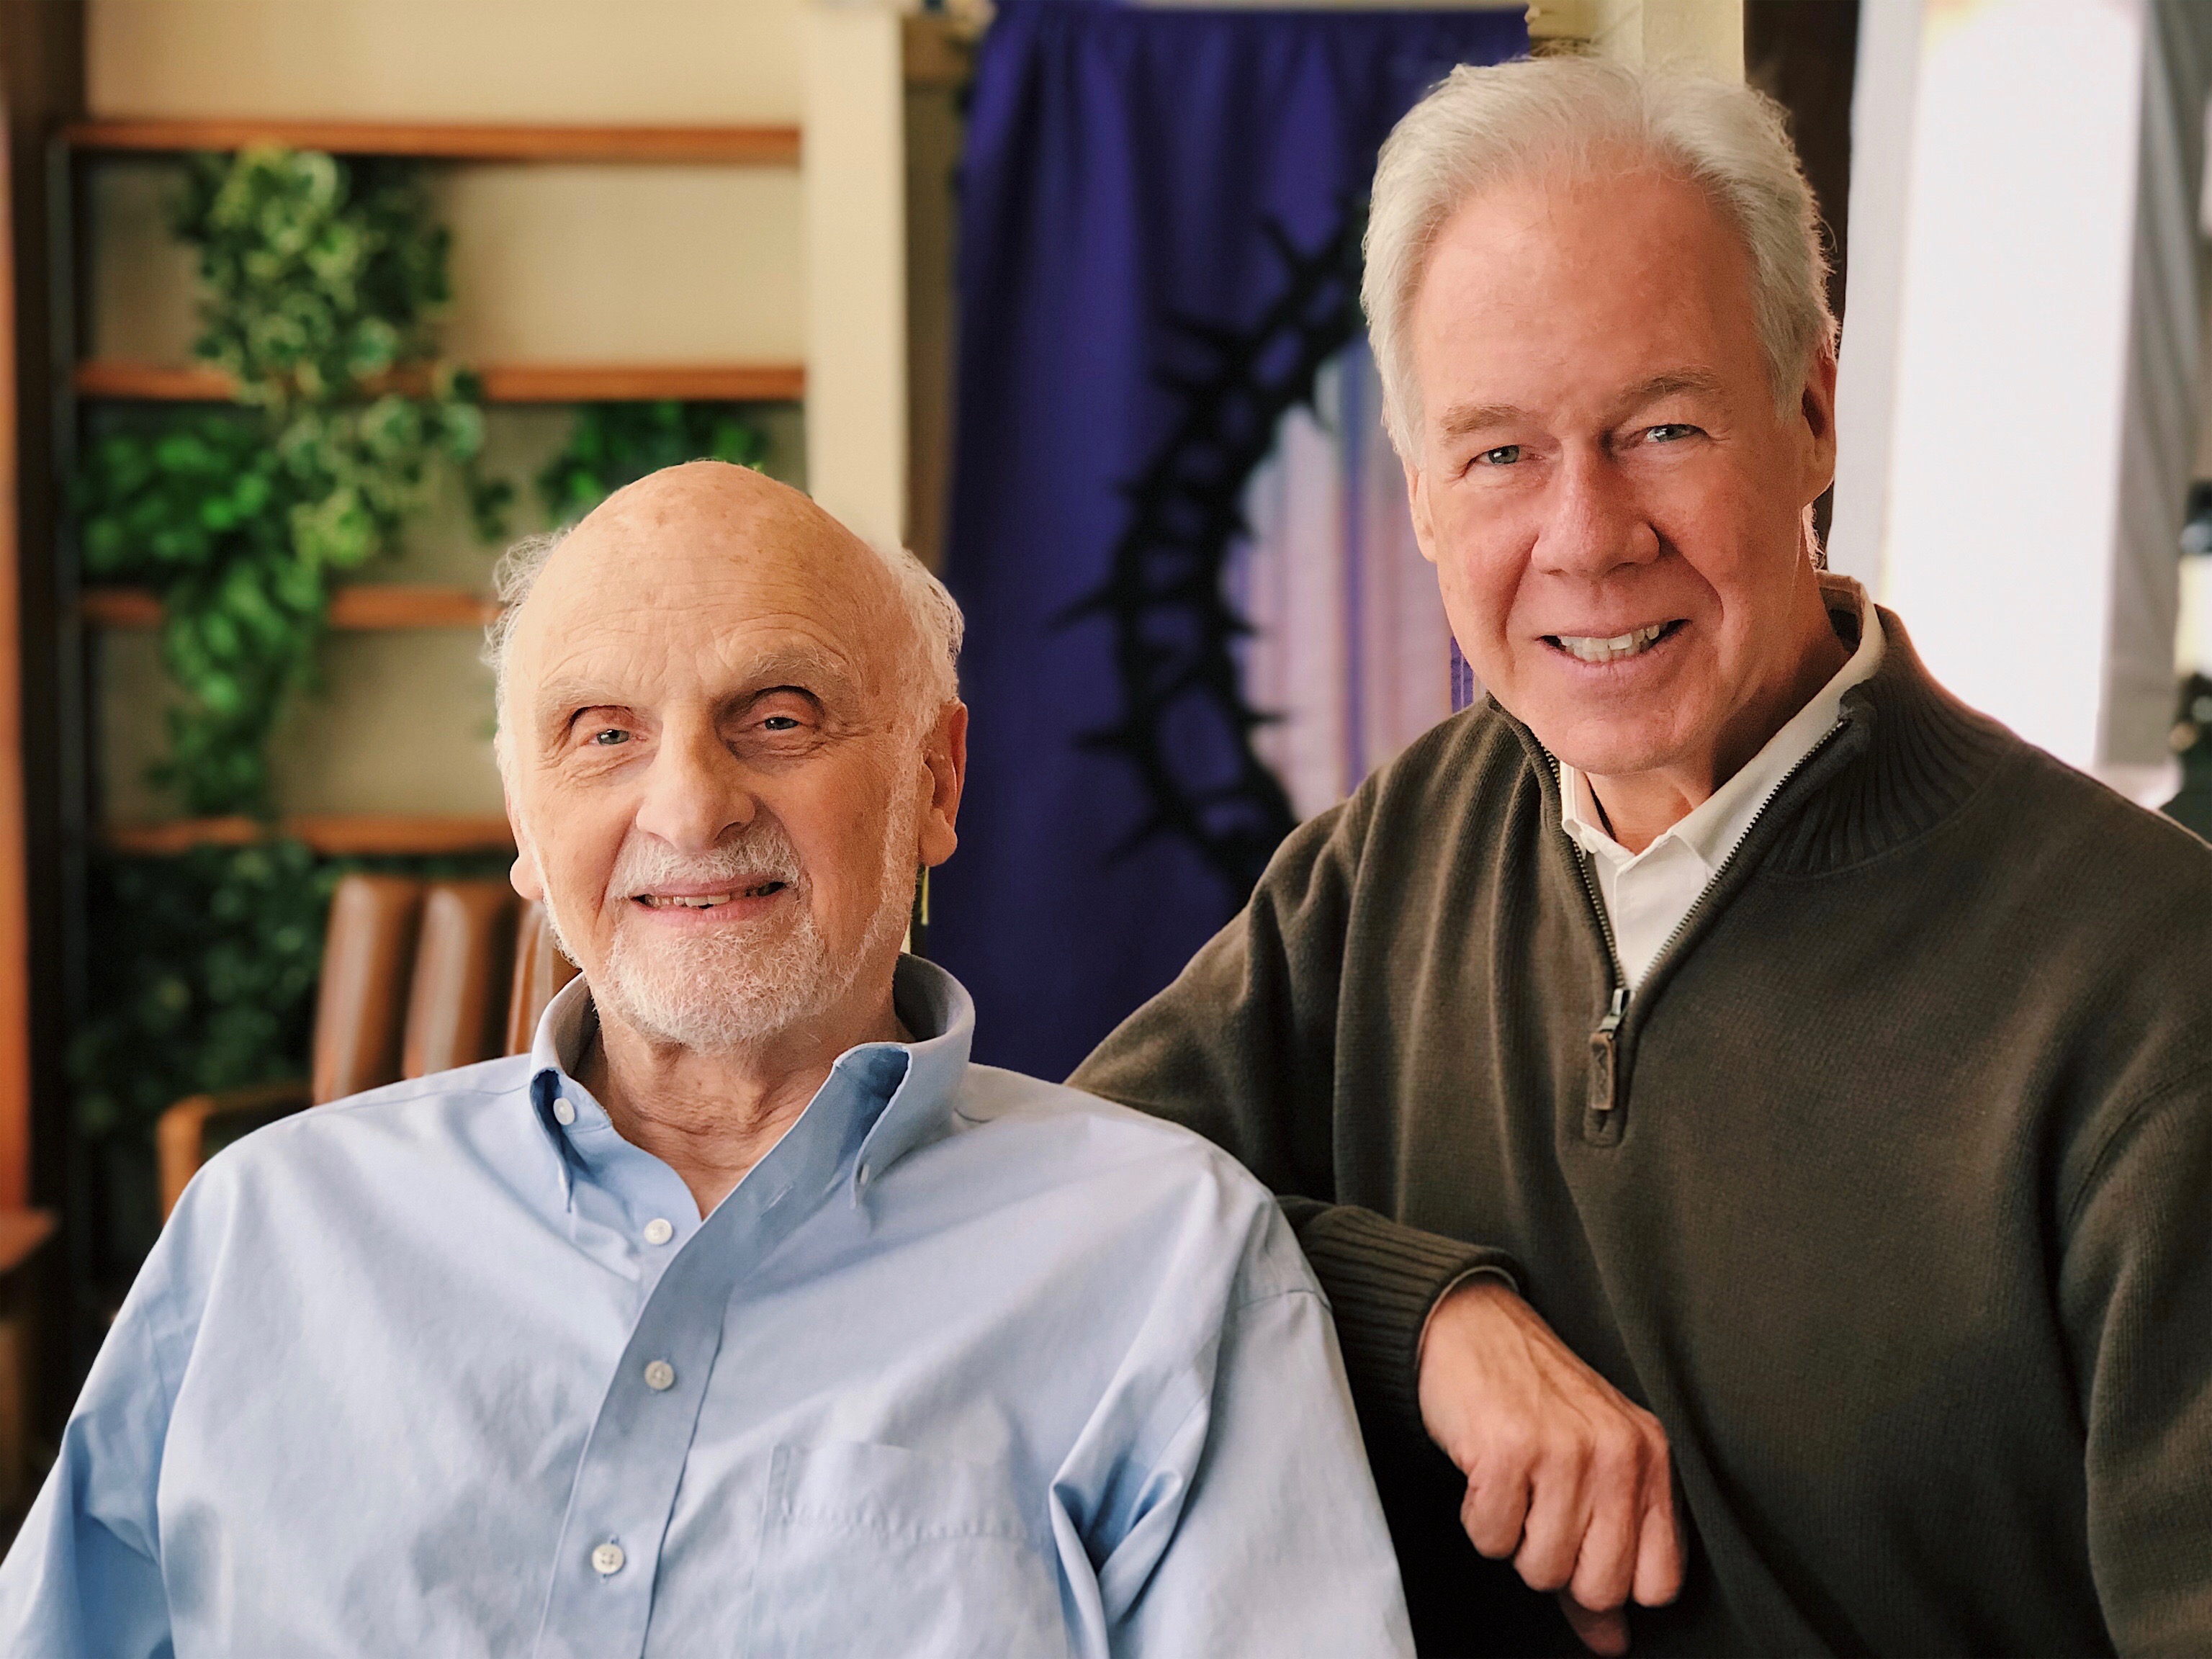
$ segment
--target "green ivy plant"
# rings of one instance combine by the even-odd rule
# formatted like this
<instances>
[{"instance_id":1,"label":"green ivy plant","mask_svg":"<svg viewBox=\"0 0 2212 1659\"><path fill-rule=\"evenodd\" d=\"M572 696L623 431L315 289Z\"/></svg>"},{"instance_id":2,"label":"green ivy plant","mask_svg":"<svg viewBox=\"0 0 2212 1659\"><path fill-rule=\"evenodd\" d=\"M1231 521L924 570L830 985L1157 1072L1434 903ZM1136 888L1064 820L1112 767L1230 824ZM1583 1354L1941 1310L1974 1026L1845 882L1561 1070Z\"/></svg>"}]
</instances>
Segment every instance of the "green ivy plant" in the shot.
<instances>
[{"instance_id":1,"label":"green ivy plant","mask_svg":"<svg viewBox=\"0 0 2212 1659\"><path fill-rule=\"evenodd\" d=\"M447 240L416 163L260 149L191 158L173 225L197 252L204 292L198 354L234 377L238 407L192 411L111 431L90 447L80 484L82 560L90 578L149 584L163 603L162 659L183 695L169 713L170 754L154 775L194 815L270 811L267 744L289 695L312 681L334 581L395 547L404 520L424 503L440 464L460 465L481 532L495 537L507 489L476 470L484 434L479 389L466 373L437 358L436 319L448 299Z\"/></svg>"},{"instance_id":2,"label":"green ivy plant","mask_svg":"<svg viewBox=\"0 0 2212 1659\"><path fill-rule=\"evenodd\" d=\"M671 400L646 403L600 403L580 406L567 446L540 471L536 483L547 512L557 524L579 519L615 490L663 467L702 458L757 466L767 453L766 438L744 420L740 405Z\"/></svg>"}]
</instances>

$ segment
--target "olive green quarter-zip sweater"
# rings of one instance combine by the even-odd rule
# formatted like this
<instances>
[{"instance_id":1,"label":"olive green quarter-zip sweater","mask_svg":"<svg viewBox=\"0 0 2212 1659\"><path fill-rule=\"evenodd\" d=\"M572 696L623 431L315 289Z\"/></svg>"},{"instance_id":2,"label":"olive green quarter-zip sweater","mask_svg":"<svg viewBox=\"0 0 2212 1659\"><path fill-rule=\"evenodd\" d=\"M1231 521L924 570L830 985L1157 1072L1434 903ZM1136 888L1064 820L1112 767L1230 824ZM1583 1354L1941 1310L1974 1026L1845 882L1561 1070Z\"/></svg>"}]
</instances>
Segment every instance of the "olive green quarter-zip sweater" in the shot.
<instances>
[{"instance_id":1,"label":"olive green quarter-zip sweater","mask_svg":"<svg viewBox=\"0 0 2212 1659\"><path fill-rule=\"evenodd\" d=\"M1494 706L1454 717L1282 847L1245 911L1078 1071L1079 1086L1192 1126L1234 1152L1281 1195L1332 1301L1425 1652L1519 1651L1560 1630L1548 1604L1477 1559L1458 1528L1459 1479L1421 1434L1414 1390L1418 1334L1437 1296L1472 1266L1501 1266L1576 1352L1659 1418L1671 1440L1691 1565L1678 1603L1631 1615L1637 1652L1717 1654L2212 1652L2212 850L1961 706L1930 680L1889 613L1882 669L1845 696L1840 725L1785 782L1613 1024L1619 974L1545 755L1526 728Z\"/></svg>"}]
</instances>

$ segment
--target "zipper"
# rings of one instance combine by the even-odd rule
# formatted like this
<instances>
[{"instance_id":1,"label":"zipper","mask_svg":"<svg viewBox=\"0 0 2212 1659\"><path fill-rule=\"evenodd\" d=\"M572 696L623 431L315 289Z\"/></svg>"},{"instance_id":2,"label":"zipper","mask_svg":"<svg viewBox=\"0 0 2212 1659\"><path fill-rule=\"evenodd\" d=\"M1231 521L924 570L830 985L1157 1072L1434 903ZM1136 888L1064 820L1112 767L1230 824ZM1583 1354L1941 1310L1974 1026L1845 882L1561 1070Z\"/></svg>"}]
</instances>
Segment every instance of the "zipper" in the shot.
<instances>
[{"instance_id":1,"label":"zipper","mask_svg":"<svg viewBox=\"0 0 2212 1659\"><path fill-rule=\"evenodd\" d=\"M1620 1107L1619 1080L1620 1031L1626 1014L1629 995L1614 933L1584 854L1568 839L1607 947L1614 984L1607 1010L1589 1038L1591 1061L1587 1103L1594 1131L1601 1134ZM1645 973L1647 983L1688 932L1772 805L1796 776L1825 749L1849 722L1839 718L1780 778L1761 802L1700 894L1662 944Z\"/></svg>"},{"instance_id":2,"label":"zipper","mask_svg":"<svg viewBox=\"0 0 2212 1659\"><path fill-rule=\"evenodd\" d=\"M1601 1131L1615 1107L1617 1084L1617 1032L1625 1013L1628 994L1626 984L1615 985L1608 1009L1590 1037L1591 1062L1587 1104Z\"/></svg>"},{"instance_id":3,"label":"zipper","mask_svg":"<svg viewBox=\"0 0 2212 1659\"><path fill-rule=\"evenodd\" d=\"M1589 1038L1591 1062L1585 1103L1595 1129L1601 1133L1615 1105L1617 1085L1617 1031L1624 1017L1629 994L1614 931L1591 870L1589 859L1569 836L1569 845L1606 949L1611 986L1608 1010Z\"/></svg>"}]
</instances>

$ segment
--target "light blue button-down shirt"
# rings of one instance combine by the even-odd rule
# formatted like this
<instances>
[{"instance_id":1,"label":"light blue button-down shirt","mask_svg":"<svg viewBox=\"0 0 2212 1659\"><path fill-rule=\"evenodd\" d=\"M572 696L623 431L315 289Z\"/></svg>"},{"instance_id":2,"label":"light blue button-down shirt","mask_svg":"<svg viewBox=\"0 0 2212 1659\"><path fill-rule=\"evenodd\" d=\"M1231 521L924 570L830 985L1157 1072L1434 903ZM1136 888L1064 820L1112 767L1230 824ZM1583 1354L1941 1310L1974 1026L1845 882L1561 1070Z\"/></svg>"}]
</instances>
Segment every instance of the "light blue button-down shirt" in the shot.
<instances>
[{"instance_id":1,"label":"light blue button-down shirt","mask_svg":"<svg viewBox=\"0 0 2212 1659\"><path fill-rule=\"evenodd\" d=\"M915 1042L852 1048L775 1149L704 1219L672 1170L624 1140L573 1073L592 1018L580 980L550 1007L533 1053L374 1091L272 1125L215 1158L190 1188L128 1297L68 1425L58 1461L0 1573L0 1650L10 1656L597 1655L1368 1655L1411 1650L1395 1566L1319 1290L1267 1193L1224 1156L1181 1129L968 1059L973 1007L949 975L904 958L896 1001Z\"/></svg>"}]
</instances>

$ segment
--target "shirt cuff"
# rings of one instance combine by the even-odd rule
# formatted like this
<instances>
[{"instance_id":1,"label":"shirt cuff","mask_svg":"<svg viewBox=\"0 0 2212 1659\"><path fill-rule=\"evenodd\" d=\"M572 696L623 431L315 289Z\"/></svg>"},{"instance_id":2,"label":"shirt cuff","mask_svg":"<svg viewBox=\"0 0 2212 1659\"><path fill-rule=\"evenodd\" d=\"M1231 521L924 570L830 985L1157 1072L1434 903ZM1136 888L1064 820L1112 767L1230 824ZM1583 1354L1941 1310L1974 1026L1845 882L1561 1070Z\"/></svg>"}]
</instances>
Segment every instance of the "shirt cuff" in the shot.
<instances>
[{"instance_id":1,"label":"shirt cuff","mask_svg":"<svg viewBox=\"0 0 2212 1659\"><path fill-rule=\"evenodd\" d=\"M1333 1205L1311 1214L1299 1230L1299 1239L1332 1304L1339 1341L1354 1395L1365 1411L1378 1412L1404 1429L1424 1434L1417 1391L1420 1346L1430 1313L1442 1297L1474 1273L1493 1273L1517 1288L1516 1265L1505 1252L1413 1228L1368 1209Z\"/></svg>"}]
</instances>

